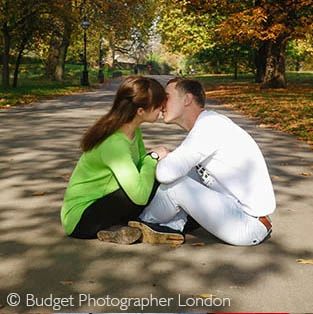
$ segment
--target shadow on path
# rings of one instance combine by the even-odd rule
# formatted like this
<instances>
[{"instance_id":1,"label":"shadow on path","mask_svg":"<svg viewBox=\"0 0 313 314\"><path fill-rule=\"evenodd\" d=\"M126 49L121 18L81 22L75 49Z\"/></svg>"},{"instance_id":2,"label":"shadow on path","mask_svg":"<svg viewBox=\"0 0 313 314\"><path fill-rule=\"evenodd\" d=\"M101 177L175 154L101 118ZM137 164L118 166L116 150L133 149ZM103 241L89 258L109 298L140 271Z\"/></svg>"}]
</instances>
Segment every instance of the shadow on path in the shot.
<instances>
[{"instance_id":1,"label":"shadow on path","mask_svg":"<svg viewBox=\"0 0 313 314\"><path fill-rule=\"evenodd\" d=\"M313 259L313 203L312 199L313 177L300 175L304 172L312 171L313 157L309 147L292 136L271 130L257 128L257 121L249 120L232 111L209 103L209 107L227 115L247 130L259 143L268 163L277 196L277 210L273 216L274 230L272 238L257 247L232 247L221 242L200 228L188 236L186 244L177 248L139 244L128 246L101 243L96 240L85 241L72 239L65 236L60 225L59 213L68 179L80 155L79 141L84 131L108 109L120 80L113 80L99 91L84 94L67 96L21 108L0 111L1 124L0 129L1 143L0 169L1 173L0 236L0 302L1 312L60 311L47 306L26 306L26 294L32 294L38 298L74 296L73 306L61 307L61 311L105 311L122 312L120 305L96 304L92 301L79 304L79 294L89 294L93 298L124 298L155 297L150 307L143 308L130 304L127 312L235 311L278 311L311 312L313 307L313 268L309 265L302 265L296 262L297 258ZM175 127L159 123L143 126L144 139L148 147L163 144L173 148L181 142L186 133ZM218 298L230 298L231 306L216 303L211 306L192 305L185 306L184 299L213 294ZM8 307L6 298L11 291L21 295L21 305L17 307ZM173 298L166 307L156 303L160 298ZM158 77L163 83L169 77Z\"/></svg>"}]
</instances>

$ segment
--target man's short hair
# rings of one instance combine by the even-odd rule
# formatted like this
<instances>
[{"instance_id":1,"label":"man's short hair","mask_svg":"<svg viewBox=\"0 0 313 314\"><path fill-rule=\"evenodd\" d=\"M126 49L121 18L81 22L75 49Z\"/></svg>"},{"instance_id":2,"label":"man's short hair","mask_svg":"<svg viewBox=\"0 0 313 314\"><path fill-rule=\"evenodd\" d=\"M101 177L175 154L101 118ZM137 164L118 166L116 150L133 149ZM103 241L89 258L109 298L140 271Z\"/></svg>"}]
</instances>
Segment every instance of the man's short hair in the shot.
<instances>
[{"instance_id":1,"label":"man's short hair","mask_svg":"<svg viewBox=\"0 0 313 314\"><path fill-rule=\"evenodd\" d=\"M195 99L197 104L202 108L205 106L205 102L206 98L204 90L200 82L194 79L192 79L176 77L168 81L167 85L171 84L172 83L176 83L176 84L175 88L180 92L185 93L189 93L193 95Z\"/></svg>"}]
</instances>

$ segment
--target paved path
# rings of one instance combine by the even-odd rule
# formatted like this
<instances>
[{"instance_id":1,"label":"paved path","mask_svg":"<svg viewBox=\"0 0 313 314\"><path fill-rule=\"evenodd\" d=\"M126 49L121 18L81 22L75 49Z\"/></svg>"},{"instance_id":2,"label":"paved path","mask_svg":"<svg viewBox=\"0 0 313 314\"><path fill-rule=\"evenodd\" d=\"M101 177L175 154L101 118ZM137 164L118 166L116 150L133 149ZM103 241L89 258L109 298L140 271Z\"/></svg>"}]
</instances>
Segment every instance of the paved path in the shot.
<instances>
[{"instance_id":1,"label":"paved path","mask_svg":"<svg viewBox=\"0 0 313 314\"><path fill-rule=\"evenodd\" d=\"M313 172L313 153L306 144L293 137L273 130L258 128L258 123L222 107L211 105L213 109L227 115L245 128L260 144L269 166L277 197L277 210L273 216L274 230L271 239L257 247L235 247L224 244L200 229L188 236L186 244L175 249L165 245L154 246L143 244L128 246L102 243L96 240L85 241L72 239L65 236L60 226L59 213L68 178L80 154L78 146L83 131L108 109L120 80L116 78L100 90L45 101L25 107L0 111L0 135L1 139L0 170L1 175L0 188L1 197L0 216L0 312L33 312L37 311L90 312L178 312L197 311L212 312L216 311L233 312L243 311L262 312L313 312L313 265L297 263L297 259L313 259L313 176L305 176L301 173ZM172 149L180 142L185 134L176 127L158 123L143 126L144 135L147 146L167 143ZM19 307L8 306L7 295L14 292L20 294L21 302ZM51 308L51 297L62 297L63 306L59 308L56 298ZM164 83L169 77L160 77ZM206 306L201 306L200 300L205 301ZM204 242L204 246L192 245ZM16 296L11 297L12 302L17 300ZM212 293L216 299L209 298ZM33 306L35 297L37 306Z\"/></svg>"}]
</instances>

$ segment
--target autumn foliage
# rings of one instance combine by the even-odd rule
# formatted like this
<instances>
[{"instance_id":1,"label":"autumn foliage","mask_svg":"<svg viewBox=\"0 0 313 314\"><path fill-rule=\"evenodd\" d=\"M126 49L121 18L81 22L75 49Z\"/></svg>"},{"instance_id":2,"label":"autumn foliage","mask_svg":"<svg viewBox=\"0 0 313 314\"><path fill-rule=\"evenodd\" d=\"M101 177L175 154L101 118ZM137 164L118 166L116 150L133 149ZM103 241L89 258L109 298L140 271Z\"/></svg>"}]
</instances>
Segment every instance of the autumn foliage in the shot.
<instances>
[{"instance_id":1,"label":"autumn foliage","mask_svg":"<svg viewBox=\"0 0 313 314\"><path fill-rule=\"evenodd\" d=\"M239 81L226 80L222 82L208 80L204 77L201 78L206 89L207 99L227 107L237 110L251 118L257 119L261 128L274 128L291 134L295 134L298 138L307 142L313 148L313 89L311 80L294 80L290 79L291 81L287 89L260 89L259 84L253 83L249 80L237 80Z\"/></svg>"},{"instance_id":2,"label":"autumn foliage","mask_svg":"<svg viewBox=\"0 0 313 314\"><path fill-rule=\"evenodd\" d=\"M263 88L285 88L287 85L285 73L285 63L287 42L293 39L303 38L313 31L313 0L306 0L302 1L296 0L265 0L243 1L235 0L231 1L221 0L199 0L169 1L163 0L163 37L168 46L174 45L178 50L186 52L185 44L189 49L189 53L206 49L211 46L226 45L230 46L241 44L249 45L254 51L255 57L256 81L261 82ZM173 15L168 7L172 8Z\"/></svg>"}]
</instances>

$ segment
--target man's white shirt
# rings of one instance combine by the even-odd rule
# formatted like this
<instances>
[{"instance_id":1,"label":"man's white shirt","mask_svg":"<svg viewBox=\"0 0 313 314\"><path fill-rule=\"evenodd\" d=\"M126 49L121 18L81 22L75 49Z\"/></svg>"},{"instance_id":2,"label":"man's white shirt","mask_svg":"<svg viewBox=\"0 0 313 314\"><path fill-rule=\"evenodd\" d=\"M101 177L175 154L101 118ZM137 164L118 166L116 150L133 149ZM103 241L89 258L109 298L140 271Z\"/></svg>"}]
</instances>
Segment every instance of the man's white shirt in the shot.
<instances>
[{"instance_id":1,"label":"man's white shirt","mask_svg":"<svg viewBox=\"0 0 313 314\"><path fill-rule=\"evenodd\" d=\"M156 174L158 181L165 184L169 184L186 175L199 164L204 167L210 176L208 187L217 192L229 195L237 199L242 205L245 212L250 215L256 217L268 215L275 211L276 204L275 197L271 181L264 158L258 146L252 137L245 131L225 116L213 111L203 111L198 117L193 127L183 142L174 150L158 163Z\"/></svg>"}]
</instances>

